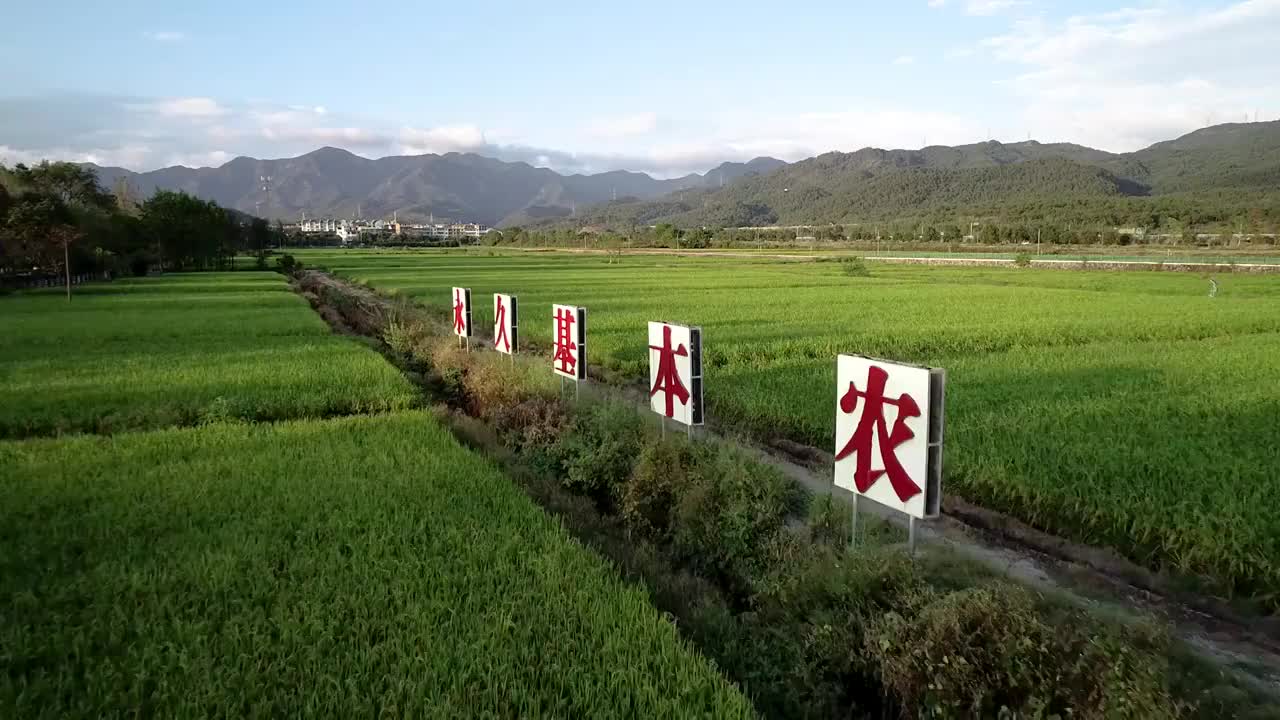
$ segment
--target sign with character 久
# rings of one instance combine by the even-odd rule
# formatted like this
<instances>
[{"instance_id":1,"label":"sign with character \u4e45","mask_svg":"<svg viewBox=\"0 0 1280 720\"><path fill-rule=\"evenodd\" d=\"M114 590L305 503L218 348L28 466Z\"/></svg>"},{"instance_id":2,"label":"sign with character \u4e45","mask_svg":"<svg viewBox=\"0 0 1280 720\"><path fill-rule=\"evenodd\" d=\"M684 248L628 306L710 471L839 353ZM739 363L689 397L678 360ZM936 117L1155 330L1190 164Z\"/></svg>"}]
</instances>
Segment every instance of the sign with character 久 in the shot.
<instances>
[{"instance_id":1,"label":"sign with character \u4e45","mask_svg":"<svg viewBox=\"0 0 1280 720\"><path fill-rule=\"evenodd\" d=\"M936 517L940 511L943 421L943 397L946 375L940 370L878 360L861 356L840 355L837 360L835 484L915 518Z\"/></svg>"},{"instance_id":2,"label":"sign with character \u4e45","mask_svg":"<svg viewBox=\"0 0 1280 720\"><path fill-rule=\"evenodd\" d=\"M648 322L650 380L649 393L652 410L662 416L690 426L703 424L703 398L701 344L701 329L661 322Z\"/></svg>"},{"instance_id":3,"label":"sign with character \u4e45","mask_svg":"<svg viewBox=\"0 0 1280 720\"><path fill-rule=\"evenodd\" d=\"M516 296L503 294L494 294L494 349L501 353L512 355L518 351L518 309Z\"/></svg>"}]
</instances>

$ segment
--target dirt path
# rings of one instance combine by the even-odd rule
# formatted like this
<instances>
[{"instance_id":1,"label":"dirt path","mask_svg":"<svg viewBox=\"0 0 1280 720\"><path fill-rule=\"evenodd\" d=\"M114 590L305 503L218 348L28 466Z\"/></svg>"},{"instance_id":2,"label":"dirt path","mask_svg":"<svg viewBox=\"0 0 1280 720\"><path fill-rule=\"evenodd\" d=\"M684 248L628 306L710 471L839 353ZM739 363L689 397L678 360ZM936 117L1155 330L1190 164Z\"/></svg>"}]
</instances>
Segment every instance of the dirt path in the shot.
<instances>
[{"instance_id":1,"label":"dirt path","mask_svg":"<svg viewBox=\"0 0 1280 720\"><path fill-rule=\"evenodd\" d=\"M1280 618L1243 616L1216 598L1177 592L1163 579L1106 549L1082 545L1038 531L1016 520L954 498L944 498L944 517L917 525L917 542L941 547L992 572L1068 602L1113 616L1138 621L1145 612L1167 620L1174 634L1204 658L1246 680L1252 686L1280 700ZM380 318L388 316L396 303L363 286L352 284L318 271L306 271L299 282L302 291L326 320L339 323L334 329L379 338ZM816 495L827 494L847 503L852 493L832 485L832 454L823 450L787 442L769 445L742 439L730 428L712 424L695 432L700 436L743 448L761 461L774 467ZM592 378L614 380L582 383L583 395L629 401L647 415L648 401L642 386L613 378L593 367ZM905 528L905 517L871 501L859 501L859 511ZM342 298L345 308L333 307L334 298Z\"/></svg>"},{"instance_id":2,"label":"dirt path","mask_svg":"<svg viewBox=\"0 0 1280 720\"><path fill-rule=\"evenodd\" d=\"M724 250L681 250L658 248L644 248L613 250L589 248L510 248L531 253L548 253L559 252L580 254L664 255L686 257L721 257L751 259L767 259L800 262L810 262L841 257L862 257L865 261L901 264L949 266L1017 267L1013 259L969 257L942 257L899 255L888 256L868 255L854 251L822 254L799 252L764 253ZM1210 272L1230 272L1255 274L1280 273L1280 264L1247 263L1210 263L1091 259L1084 261L1077 259L1035 259L1029 260L1029 266L1034 268L1068 270L1104 270L1185 272L1189 273Z\"/></svg>"}]
</instances>

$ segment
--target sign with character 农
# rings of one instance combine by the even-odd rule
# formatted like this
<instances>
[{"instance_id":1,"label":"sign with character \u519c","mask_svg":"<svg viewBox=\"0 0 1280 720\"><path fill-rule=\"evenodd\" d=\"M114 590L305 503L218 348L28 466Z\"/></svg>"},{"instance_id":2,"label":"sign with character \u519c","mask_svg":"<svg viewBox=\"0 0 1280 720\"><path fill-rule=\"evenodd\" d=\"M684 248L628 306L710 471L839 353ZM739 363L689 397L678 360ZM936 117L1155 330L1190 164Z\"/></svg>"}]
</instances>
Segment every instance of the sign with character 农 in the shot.
<instances>
[{"instance_id":1,"label":"sign with character \u519c","mask_svg":"<svg viewBox=\"0 0 1280 720\"><path fill-rule=\"evenodd\" d=\"M943 405L945 374L942 370L885 361L854 355L840 355L837 360L835 484L915 518L936 517L940 512L943 422Z\"/></svg>"}]
</instances>

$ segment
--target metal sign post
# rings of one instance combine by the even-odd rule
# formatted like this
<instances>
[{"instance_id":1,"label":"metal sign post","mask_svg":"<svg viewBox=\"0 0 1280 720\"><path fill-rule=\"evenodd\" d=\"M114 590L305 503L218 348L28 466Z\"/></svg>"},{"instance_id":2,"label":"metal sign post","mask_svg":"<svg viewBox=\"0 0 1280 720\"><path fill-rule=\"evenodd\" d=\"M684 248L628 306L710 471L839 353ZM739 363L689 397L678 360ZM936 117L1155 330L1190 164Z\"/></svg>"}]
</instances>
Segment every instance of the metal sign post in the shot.
<instances>
[{"instance_id":1,"label":"metal sign post","mask_svg":"<svg viewBox=\"0 0 1280 720\"><path fill-rule=\"evenodd\" d=\"M851 512L851 536L850 547L857 547L858 515L858 501L859 495L855 492L852 497Z\"/></svg>"}]
</instances>

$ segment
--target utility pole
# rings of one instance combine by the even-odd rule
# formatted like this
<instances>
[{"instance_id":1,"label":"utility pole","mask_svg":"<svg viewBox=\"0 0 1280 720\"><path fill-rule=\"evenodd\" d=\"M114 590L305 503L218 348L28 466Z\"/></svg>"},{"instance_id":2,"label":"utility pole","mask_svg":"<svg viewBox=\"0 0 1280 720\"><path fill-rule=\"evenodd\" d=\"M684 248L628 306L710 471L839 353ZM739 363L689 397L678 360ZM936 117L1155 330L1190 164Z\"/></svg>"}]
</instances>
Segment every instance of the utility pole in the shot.
<instances>
[{"instance_id":1,"label":"utility pole","mask_svg":"<svg viewBox=\"0 0 1280 720\"><path fill-rule=\"evenodd\" d=\"M69 303L71 300L71 279L69 261L69 236L64 235L64 269L66 285L66 298Z\"/></svg>"}]
</instances>

